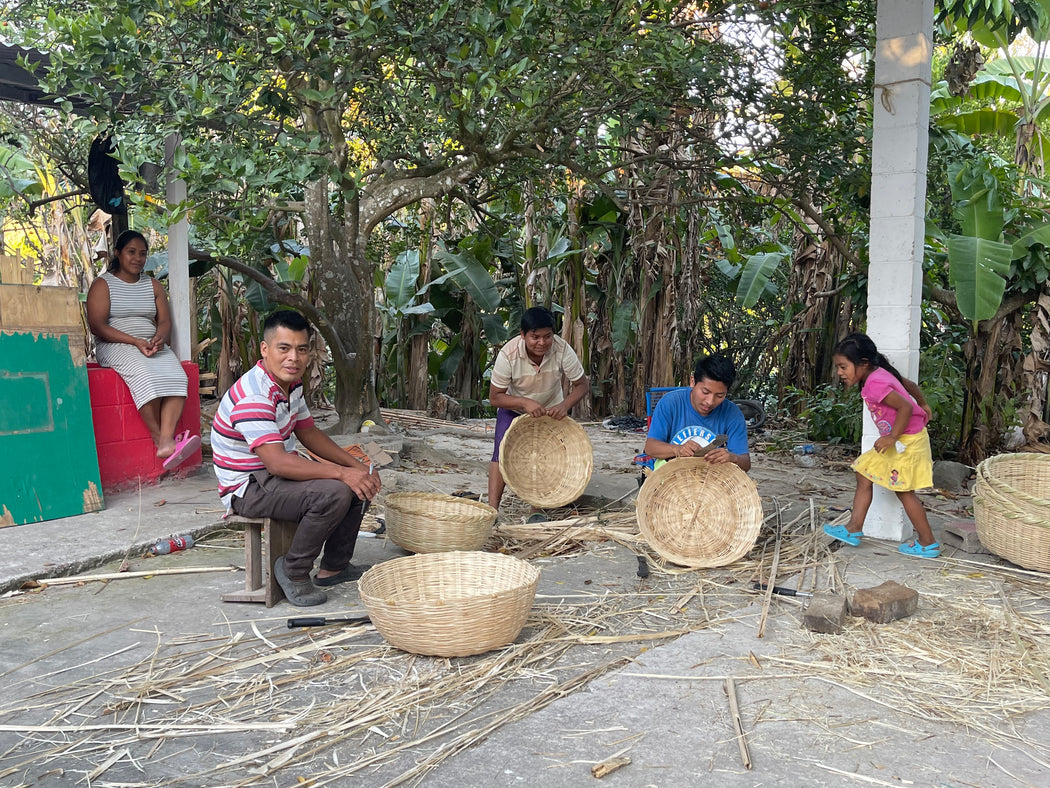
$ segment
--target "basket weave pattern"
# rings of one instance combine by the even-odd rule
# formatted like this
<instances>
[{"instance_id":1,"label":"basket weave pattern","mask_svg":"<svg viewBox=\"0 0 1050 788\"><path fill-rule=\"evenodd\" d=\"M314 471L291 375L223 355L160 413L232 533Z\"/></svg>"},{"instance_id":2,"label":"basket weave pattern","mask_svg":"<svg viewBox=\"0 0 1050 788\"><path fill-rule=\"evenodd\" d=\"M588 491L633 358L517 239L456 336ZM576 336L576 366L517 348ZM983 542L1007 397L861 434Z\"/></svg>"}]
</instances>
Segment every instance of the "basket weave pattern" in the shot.
<instances>
[{"instance_id":1,"label":"basket weave pattern","mask_svg":"<svg viewBox=\"0 0 1050 788\"><path fill-rule=\"evenodd\" d=\"M702 458L677 458L661 466L645 480L636 502L638 523L641 532L648 542L664 559L683 566L706 568L727 565L741 558L755 545L763 519L761 500L754 482L737 466L731 463L712 464Z\"/></svg>"},{"instance_id":2,"label":"basket weave pattern","mask_svg":"<svg viewBox=\"0 0 1050 788\"><path fill-rule=\"evenodd\" d=\"M377 630L393 646L411 653L447 657L479 654L513 643L525 623L532 606L539 577L539 569L523 560L498 553L466 552L446 552L402 557L381 563L368 570L358 582L360 596Z\"/></svg>"},{"instance_id":3,"label":"basket weave pattern","mask_svg":"<svg viewBox=\"0 0 1050 788\"><path fill-rule=\"evenodd\" d=\"M405 492L388 495L385 502L387 534L394 543L406 550L417 553L426 553L450 551L471 551L481 549L491 535L497 514L494 508L480 502L441 493L419 492Z\"/></svg>"},{"instance_id":4,"label":"basket weave pattern","mask_svg":"<svg viewBox=\"0 0 1050 788\"><path fill-rule=\"evenodd\" d=\"M585 491L593 471L593 448L583 428L569 417L559 420L546 416L536 418L526 415L515 419L507 430L500 446L499 465L502 476L507 484L518 497L535 507L554 508L572 503Z\"/></svg>"},{"instance_id":5,"label":"basket weave pattern","mask_svg":"<svg viewBox=\"0 0 1050 788\"><path fill-rule=\"evenodd\" d=\"M977 467L977 481L974 488L974 509L978 538L985 548L1019 566L1032 570L1050 572L1050 501L1043 497L1050 489L1050 455L1035 453L1018 453L1000 455L986 459Z\"/></svg>"}]
</instances>

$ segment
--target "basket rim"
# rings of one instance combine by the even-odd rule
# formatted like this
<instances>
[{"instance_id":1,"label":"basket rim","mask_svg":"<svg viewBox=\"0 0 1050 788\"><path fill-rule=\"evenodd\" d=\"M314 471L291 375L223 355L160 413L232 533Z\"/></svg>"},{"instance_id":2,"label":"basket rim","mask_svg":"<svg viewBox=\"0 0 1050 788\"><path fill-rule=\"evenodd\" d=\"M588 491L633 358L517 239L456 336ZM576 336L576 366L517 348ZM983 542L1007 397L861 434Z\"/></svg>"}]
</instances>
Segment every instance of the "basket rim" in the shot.
<instances>
[{"instance_id":1,"label":"basket rim","mask_svg":"<svg viewBox=\"0 0 1050 788\"><path fill-rule=\"evenodd\" d=\"M471 498L456 496L441 492L419 491L401 491L388 494L384 499L383 503L384 507L393 508L403 512L412 511L402 503L409 500L426 501L440 501L444 503L452 503L463 506L464 508L476 510L478 514L484 514L488 516L498 516L498 512L488 504Z\"/></svg>"},{"instance_id":2,"label":"basket rim","mask_svg":"<svg viewBox=\"0 0 1050 788\"><path fill-rule=\"evenodd\" d=\"M994 474L995 467L1009 465L1015 466L1044 465L1050 477L1050 454L1038 452L1012 452L991 456L980 462L977 467L977 483L984 482L1001 495L1014 497L1028 504L1041 508L1050 508L1050 499L1040 497L1026 490L1017 488L1012 484L1005 481Z\"/></svg>"},{"instance_id":3,"label":"basket rim","mask_svg":"<svg viewBox=\"0 0 1050 788\"><path fill-rule=\"evenodd\" d=\"M368 569L358 581L358 592L363 602L366 597L381 604L395 604L402 608L411 605L431 605L438 601L447 602L473 600L498 597L507 594L515 594L539 581L540 569L527 561L510 555L480 551L451 550L433 553L419 553L395 558L376 564ZM395 573L409 564L462 565L463 561L489 564L502 563L516 567L522 574L521 582L509 587L463 596L446 596L417 600L392 602L391 597L373 594L370 587L386 574Z\"/></svg>"}]
</instances>

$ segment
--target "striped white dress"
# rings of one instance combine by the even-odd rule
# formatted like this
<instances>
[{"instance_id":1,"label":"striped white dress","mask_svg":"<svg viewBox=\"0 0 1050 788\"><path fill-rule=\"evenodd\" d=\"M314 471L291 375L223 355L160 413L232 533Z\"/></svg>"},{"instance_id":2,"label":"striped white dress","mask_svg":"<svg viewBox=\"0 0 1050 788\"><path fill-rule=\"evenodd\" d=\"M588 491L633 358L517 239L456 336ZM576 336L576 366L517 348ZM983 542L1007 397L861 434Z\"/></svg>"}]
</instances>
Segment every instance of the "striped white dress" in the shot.
<instances>
[{"instance_id":1,"label":"striped white dress","mask_svg":"<svg viewBox=\"0 0 1050 788\"><path fill-rule=\"evenodd\" d=\"M187 377L175 353L167 346L152 357L144 356L138 348L130 344L106 342L96 337L95 356L100 365L114 369L128 385L137 409L156 398L170 396L187 397L188 383ZM157 309L151 278L143 273L135 284L128 284L107 270L101 277L109 288L110 310L107 322L112 327L134 337L149 340L156 332Z\"/></svg>"}]
</instances>

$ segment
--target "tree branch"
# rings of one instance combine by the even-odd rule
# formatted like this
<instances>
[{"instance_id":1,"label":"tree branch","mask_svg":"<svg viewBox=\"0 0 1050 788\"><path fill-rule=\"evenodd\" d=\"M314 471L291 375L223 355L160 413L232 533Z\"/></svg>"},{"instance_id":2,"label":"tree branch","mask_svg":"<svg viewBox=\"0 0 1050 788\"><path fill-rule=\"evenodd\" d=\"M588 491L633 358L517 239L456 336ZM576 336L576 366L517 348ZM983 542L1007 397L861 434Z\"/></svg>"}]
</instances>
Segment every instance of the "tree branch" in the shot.
<instances>
[{"instance_id":1,"label":"tree branch","mask_svg":"<svg viewBox=\"0 0 1050 788\"><path fill-rule=\"evenodd\" d=\"M795 202L805 215L821 229L829 243L846 259L859 268L861 267L861 261L843 242L840 235L827 223L820 212L812 204L808 196L801 196Z\"/></svg>"},{"instance_id":2,"label":"tree branch","mask_svg":"<svg viewBox=\"0 0 1050 788\"><path fill-rule=\"evenodd\" d=\"M215 256L190 246L189 256L191 260L220 265L242 274L261 285L272 300L283 305L296 308L317 327L326 340L345 360L356 358L356 353L347 352L334 328L319 310L305 298L287 290L263 273L233 258L222 256Z\"/></svg>"}]
</instances>

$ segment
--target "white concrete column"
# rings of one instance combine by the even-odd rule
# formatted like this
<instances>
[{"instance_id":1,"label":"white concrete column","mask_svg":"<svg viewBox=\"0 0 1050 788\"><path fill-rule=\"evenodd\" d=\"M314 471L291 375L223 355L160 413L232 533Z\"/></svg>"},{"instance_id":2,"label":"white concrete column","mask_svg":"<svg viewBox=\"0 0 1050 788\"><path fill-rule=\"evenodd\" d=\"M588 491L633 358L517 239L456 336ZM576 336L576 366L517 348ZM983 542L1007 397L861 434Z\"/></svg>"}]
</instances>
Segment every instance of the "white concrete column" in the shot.
<instances>
[{"instance_id":1,"label":"white concrete column","mask_svg":"<svg viewBox=\"0 0 1050 788\"><path fill-rule=\"evenodd\" d=\"M173 324L170 345L180 361L192 361L191 334L194 306L191 302L188 268L188 221L185 217L178 222L168 226L168 288ZM169 205L180 203L186 199L187 189L185 181L177 177L174 166L174 155L181 142L179 135L170 135L165 143L166 200Z\"/></svg>"},{"instance_id":2,"label":"white concrete column","mask_svg":"<svg viewBox=\"0 0 1050 788\"><path fill-rule=\"evenodd\" d=\"M917 380L921 315L921 296L931 75L933 0L879 0L877 8L877 34L874 97L867 332L879 349L904 376ZM910 537L912 527L894 494L876 485L874 499L864 525L866 535L900 541ZM862 450L870 449L879 434L865 408Z\"/></svg>"}]
</instances>

